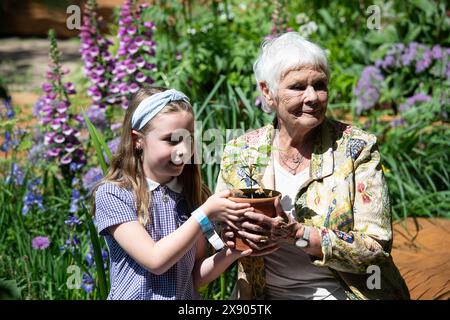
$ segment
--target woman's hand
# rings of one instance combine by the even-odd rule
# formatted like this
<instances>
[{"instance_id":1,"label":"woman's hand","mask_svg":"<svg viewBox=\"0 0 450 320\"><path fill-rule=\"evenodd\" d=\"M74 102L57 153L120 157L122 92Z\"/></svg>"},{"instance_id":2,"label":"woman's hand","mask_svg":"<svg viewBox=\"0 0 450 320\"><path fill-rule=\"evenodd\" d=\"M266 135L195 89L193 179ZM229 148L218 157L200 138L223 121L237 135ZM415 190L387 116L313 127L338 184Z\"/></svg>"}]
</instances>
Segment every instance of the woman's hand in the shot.
<instances>
[{"instance_id":1,"label":"woman's hand","mask_svg":"<svg viewBox=\"0 0 450 320\"><path fill-rule=\"evenodd\" d=\"M280 247L277 243L266 243L258 245L247 239L248 242L252 248L257 251L252 251L250 255L253 256L261 256L269 254L275 251ZM236 236L234 231L233 230L230 226L226 225L222 230L222 238L226 244L228 248L235 248L235 240ZM247 250L242 252L244 253L248 251Z\"/></svg>"},{"instance_id":2,"label":"woman's hand","mask_svg":"<svg viewBox=\"0 0 450 320\"><path fill-rule=\"evenodd\" d=\"M251 207L249 203L237 203L227 199L231 194L230 190L226 190L219 193L212 195L207 200L201 207L204 212L210 220L215 221L219 221L224 222L236 229L237 229L236 222L241 221L244 217L244 212L253 212L254 208Z\"/></svg>"},{"instance_id":3,"label":"woman's hand","mask_svg":"<svg viewBox=\"0 0 450 320\"><path fill-rule=\"evenodd\" d=\"M259 250L258 248L265 248L267 244L279 244L282 242L294 243L297 231L301 226L301 224L292 219L289 218L282 209L279 197L275 201L275 205L277 216L273 218L268 217L268 216L254 212L249 212L244 214L246 220L238 225L242 228L237 232L240 236L245 238L252 248Z\"/></svg>"}]
</instances>

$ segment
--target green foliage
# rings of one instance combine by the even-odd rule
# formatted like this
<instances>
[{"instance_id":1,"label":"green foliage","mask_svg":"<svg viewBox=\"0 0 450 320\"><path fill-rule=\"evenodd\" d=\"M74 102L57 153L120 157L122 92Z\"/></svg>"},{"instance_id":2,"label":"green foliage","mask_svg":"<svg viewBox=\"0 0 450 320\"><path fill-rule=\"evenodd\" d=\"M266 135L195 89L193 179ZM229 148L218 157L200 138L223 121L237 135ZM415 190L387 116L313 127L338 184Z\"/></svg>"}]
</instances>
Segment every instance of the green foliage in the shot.
<instances>
[{"instance_id":1,"label":"green foliage","mask_svg":"<svg viewBox=\"0 0 450 320\"><path fill-rule=\"evenodd\" d=\"M159 1L144 12L142 19L154 21L157 28L154 39L157 44L157 71L154 77L156 84L183 90L191 99L197 121L201 121L201 128L195 133L202 136L201 150L219 161L202 164L203 178L213 191L219 172L220 150L208 150L208 142L223 146L232 137L226 135L228 129L239 129L242 133L262 126L272 121L273 116L262 112L255 102L257 96L252 67L261 42L272 30L271 14L278 4L266 1L179 1ZM105 247L103 239L98 237L87 205L82 205L78 212L82 224L70 232L64 222L70 209L72 182L61 176L55 164L31 164L20 161L26 172L23 183L17 184L7 180L12 164L34 144L30 135L25 135L12 153L5 154L0 166L0 298L43 299L105 299L109 289L108 274L103 267L102 251ZM398 219L410 216L450 217L449 123L448 80L442 77L443 64L425 73L417 74L411 69L397 69L385 74L380 103L388 108L368 111L367 117L352 120L378 136L384 172L389 186L394 217ZM386 55L392 44L416 41L430 46L450 47L448 7L444 1L419 0L409 1L321 1L284 1L283 14L287 19L287 27L307 33L309 38L322 46L328 53L331 72L329 87L329 116L339 118L354 113L355 105L353 90L365 66L373 64ZM86 169L99 165L105 174L112 156L105 142L111 132L100 133L85 116L88 141L84 141L88 156ZM235 264L216 281L203 289L203 297L207 299L227 299L237 278ZM27 182L35 177L41 177L44 209L31 208L27 215L22 214ZM95 288L90 294L81 289L68 289L68 267L76 265L94 277ZM370 30L367 26L367 8L374 4L381 8L381 30ZM400 114L397 107L413 94L421 92L430 96L430 101L414 105ZM31 247L32 238L39 235L47 235L52 243L46 250L36 250ZM73 253L60 250L68 236L72 236L76 232L81 242ZM16 118L0 122L0 131L11 131L18 126ZM89 266L84 259L91 243L96 267ZM253 166L264 165L260 160L247 162L248 175L253 179ZM205 133L210 129L219 130L221 141L214 141ZM77 88L86 89L85 79L80 74L77 78ZM5 79L0 78L0 97L4 90ZM122 116L122 110L109 111L113 113ZM112 24L109 29L117 31L117 24ZM395 126L390 120L398 120L400 124Z\"/></svg>"}]
</instances>

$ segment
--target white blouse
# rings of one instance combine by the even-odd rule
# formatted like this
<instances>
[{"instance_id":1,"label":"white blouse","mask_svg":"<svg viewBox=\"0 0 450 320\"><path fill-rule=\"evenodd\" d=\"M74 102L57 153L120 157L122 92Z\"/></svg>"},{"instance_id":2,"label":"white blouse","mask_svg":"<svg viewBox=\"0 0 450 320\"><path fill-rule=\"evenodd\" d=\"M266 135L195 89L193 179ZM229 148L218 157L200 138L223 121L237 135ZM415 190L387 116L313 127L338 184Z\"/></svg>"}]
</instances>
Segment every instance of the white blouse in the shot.
<instances>
[{"instance_id":1,"label":"white blouse","mask_svg":"<svg viewBox=\"0 0 450 320\"><path fill-rule=\"evenodd\" d=\"M264 257L265 261L266 281L266 299L273 299L310 300L337 300L346 299L345 293L341 286L327 267L318 267L312 264L310 258L302 249L290 244L282 244L278 250ZM294 204L295 198L300 188L309 178L309 167L294 175L293 175L285 169L274 159L275 181L275 189L282 194L281 204L285 212L292 217L295 211Z\"/></svg>"}]
</instances>

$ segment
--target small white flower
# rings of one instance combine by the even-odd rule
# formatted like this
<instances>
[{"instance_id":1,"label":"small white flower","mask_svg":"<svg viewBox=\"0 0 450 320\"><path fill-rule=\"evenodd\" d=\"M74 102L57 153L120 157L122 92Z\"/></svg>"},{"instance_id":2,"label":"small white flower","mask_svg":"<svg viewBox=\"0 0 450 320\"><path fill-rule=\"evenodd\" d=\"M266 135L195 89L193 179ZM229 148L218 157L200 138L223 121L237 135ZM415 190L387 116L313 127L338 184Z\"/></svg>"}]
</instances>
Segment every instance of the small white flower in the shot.
<instances>
[{"instance_id":1,"label":"small white flower","mask_svg":"<svg viewBox=\"0 0 450 320\"><path fill-rule=\"evenodd\" d=\"M309 20L308 16L304 13L303 12L296 15L295 20L298 25L301 25L309 21Z\"/></svg>"}]
</instances>

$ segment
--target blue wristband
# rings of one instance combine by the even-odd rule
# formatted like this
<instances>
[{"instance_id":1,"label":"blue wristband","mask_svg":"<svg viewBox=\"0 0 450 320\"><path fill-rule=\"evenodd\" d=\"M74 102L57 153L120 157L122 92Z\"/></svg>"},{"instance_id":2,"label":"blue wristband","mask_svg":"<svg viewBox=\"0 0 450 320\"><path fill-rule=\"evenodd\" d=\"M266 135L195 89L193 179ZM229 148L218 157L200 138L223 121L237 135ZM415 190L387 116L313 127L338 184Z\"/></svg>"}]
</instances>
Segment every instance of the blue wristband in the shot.
<instances>
[{"instance_id":1,"label":"blue wristband","mask_svg":"<svg viewBox=\"0 0 450 320\"><path fill-rule=\"evenodd\" d=\"M224 247L224 243L215 230L214 227L208 218L202 210L201 208L197 208L192 214L193 217L197 220L204 235L208 240L211 245L216 249L214 250L220 250Z\"/></svg>"},{"instance_id":2,"label":"blue wristband","mask_svg":"<svg viewBox=\"0 0 450 320\"><path fill-rule=\"evenodd\" d=\"M198 222L203 233L207 233L210 230L214 229L214 228L208 217L205 214L201 208L199 206L192 214L192 215L197 221Z\"/></svg>"}]
</instances>

